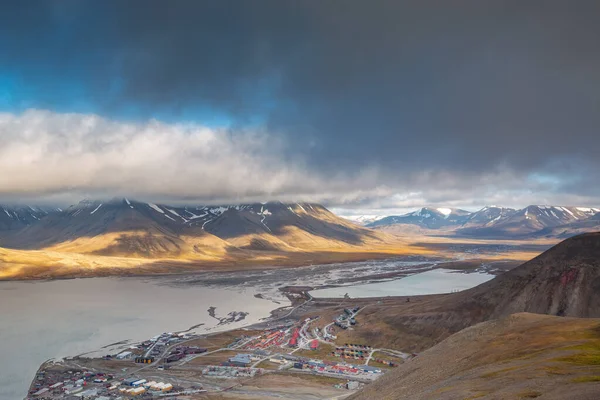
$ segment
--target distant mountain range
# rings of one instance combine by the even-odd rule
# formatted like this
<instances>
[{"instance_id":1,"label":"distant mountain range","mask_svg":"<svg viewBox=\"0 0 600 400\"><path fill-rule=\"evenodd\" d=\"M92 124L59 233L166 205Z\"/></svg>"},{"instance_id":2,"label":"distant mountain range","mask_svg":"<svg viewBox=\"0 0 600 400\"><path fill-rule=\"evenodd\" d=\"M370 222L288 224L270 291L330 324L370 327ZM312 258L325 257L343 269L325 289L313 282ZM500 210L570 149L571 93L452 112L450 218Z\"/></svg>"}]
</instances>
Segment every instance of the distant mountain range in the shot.
<instances>
[{"instance_id":1,"label":"distant mountain range","mask_svg":"<svg viewBox=\"0 0 600 400\"><path fill-rule=\"evenodd\" d=\"M154 263L149 269L154 272L158 261L162 272L172 272L166 265L184 268L191 264L219 266L246 265L293 265L364 259L382 249L385 254L401 252L403 248L400 240L385 233L362 227L337 216L321 205L312 203L285 203L277 202L216 206L175 206L142 202L126 199L115 199L110 201L96 201L86 200L65 209L49 209L25 206L0 206L0 276L20 274L19 268L36 268L32 275L53 274L63 271L70 276L72 269L79 268L90 274L92 269L129 268ZM388 247L391 242L400 245Z\"/></svg>"},{"instance_id":2,"label":"distant mountain range","mask_svg":"<svg viewBox=\"0 0 600 400\"><path fill-rule=\"evenodd\" d=\"M452 208L437 208L425 207L413 212L403 215L383 217L365 224L366 227L385 230L398 233L402 231L403 227L416 226L423 229L438 230L461 236L489 238L517 238L537 236L547 236L562 238L572 236L576 234L600 229L600 208L532 205L519 210L503 207L489 206L475 212Z\"/></svg>"},{"instance_id":3,"label":"distant mountain range","mask_svg":"<svg viewBox=\"0 0 600 400\"><path fill-rule=\"evenodd\" d=\"M451 208L434 208L424 207L417 211L399 216L389 216L378 220L368 224L365 226L373 228L383 226L399 224L406 224L417 225L424 228L437 229L447 226L451 226L462 223L463 220L470 214L468 211Z\"/></svg>"},{"instance_id":4,"label":"distant mountain range","mask_svg":"<svg viewBox=\"0 0 600 400\"><path fill-rule=\"evenodd\" d=\"M249 268L253 266L277 265L281 266L353 261L404 254L421 254L428 249L411 246L412 238L424 235L482 238L524 239L537 237L562 238L589 231L600 230L600 209L571 207L530 206L521 210L497 207L486 207L476 212L450 208L424 208L404 215L379 218L364 215L353 222L336 215L321 205L313 203L287 203L275 202L232 205L195 205L189 206L157 204L121 198L108 201L84 200L65 209L38 207L26 205L12 206L0 205L0 279L14 277L92 276L111 274L170 273L174 271L188 271L200 268Z\"/></svg>"},{"instance_id":5,"label":"distant mountain range","mask_svg":"<svg viewBox=\"0 0 600 400\"><path fill-rule=\"evenodd\" d=\"M106 202L85 200L64 210L58 209L52 210L33 207L1 207L0 231L4 231L0 243L4 247L28 249L45 248L67 242L72 245L73 241L117 233L127 233L131 236L143 236L147 239L144 246L141 242L129 249L122 248L118 253L135 253L170 252L172 248L179 248L183 237L204 237L213 236L222 240L233 241L236 247L263 249L267 246L276 247L318 247L317 238L336 244L360 245L367 239L378 239L381 235L371 230L356 226L336 216L321 205L308 203L294 203L286 204L279 202L262 203L227 206L173 206L140 202L127 199L116 199ZM112 252L103 248L103 253Z\"/></svg>"}]
</instances>

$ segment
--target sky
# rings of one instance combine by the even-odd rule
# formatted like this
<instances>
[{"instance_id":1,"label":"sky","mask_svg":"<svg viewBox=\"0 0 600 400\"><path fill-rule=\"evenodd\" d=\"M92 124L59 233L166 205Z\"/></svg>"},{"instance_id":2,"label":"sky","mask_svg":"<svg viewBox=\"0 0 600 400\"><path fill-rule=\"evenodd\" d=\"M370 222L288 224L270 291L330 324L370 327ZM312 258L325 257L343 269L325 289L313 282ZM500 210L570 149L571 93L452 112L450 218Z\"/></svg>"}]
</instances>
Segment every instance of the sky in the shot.
<instances>
[{"instance_id":1,"label":"sky","mask_svg":"<svg viewBox=\"0 0 600 400\"><path fill-rule=\"evenodd\" d=\"M64 0L29 3L11 2L2 6L0 29L0 202L71 203L80 199L122 196L151 201L196 204L278 200L285 201L318 201L343 214L389 214L425 206L445 206L476 209L488 204L518 207L534 204L600 206L600 132L600 3L596 1L384 1L326 0L301 2L273 0L238 1Z\"/></svg>"}]
</instances>

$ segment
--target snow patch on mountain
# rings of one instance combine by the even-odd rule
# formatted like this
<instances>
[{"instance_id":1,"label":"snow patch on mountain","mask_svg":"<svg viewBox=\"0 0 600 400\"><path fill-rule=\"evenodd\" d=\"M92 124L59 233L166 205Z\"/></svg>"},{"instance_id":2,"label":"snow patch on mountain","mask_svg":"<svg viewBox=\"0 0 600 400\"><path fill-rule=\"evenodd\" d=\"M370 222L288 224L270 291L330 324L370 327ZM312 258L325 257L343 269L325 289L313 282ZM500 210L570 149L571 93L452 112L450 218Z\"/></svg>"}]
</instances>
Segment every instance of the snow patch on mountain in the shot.
<instances>
[{"instance_id":1,"label":"snow patch on mountain","mask_svg":"<svg viewBox=\"0 0 600 400\"><path fill-rule=\"evenodd\" d=\"M149 207L150 207L156 211L162 214L164 214L164 211L155 204L151 203L147 203Z\"/></svg>"},{"instance_id":2,"label":"snow patch on mountain","mask_svg":"<svg viewBox=\"0 0 600 400\"><path fill-rule=\"evenodd\" d=\"M452 212L452 209L448 208L436 208L437 212L438 211L447 217L449 217Z\"/></svg>"}]
</instances>

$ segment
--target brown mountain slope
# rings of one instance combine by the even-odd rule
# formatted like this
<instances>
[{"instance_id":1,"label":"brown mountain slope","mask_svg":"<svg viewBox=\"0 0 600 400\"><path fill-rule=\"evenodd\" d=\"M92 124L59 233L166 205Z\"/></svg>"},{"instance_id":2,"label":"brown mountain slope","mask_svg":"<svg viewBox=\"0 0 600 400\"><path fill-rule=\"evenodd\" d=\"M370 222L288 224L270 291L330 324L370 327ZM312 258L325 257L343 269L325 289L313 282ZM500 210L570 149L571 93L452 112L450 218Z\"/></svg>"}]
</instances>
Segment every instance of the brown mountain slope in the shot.
<instances>
[{"instance_id":1,"label":"brown mountain slope","mask_svg":"<svg viewBox=\"0 0 600 400\"><path fill-rule=\"evenodd\" d=\"M594 400L600 397L600 319L562 318L542 315L522 313L479 324L455 334L389 373L351 398L355 400L390 399L449 399L524 399L531 398L560 400L565 399Z\"/></svg>"},{"instance_id":2,"label":"brown mountain slope","mask_svg":"<svg viewBox=\"0 0 600 400\"><path fill-rule=\"evenodd\" d=\"M143 236L147 238L146 245L135 249L133 256L137 253L147 253L153 247L166 249L177 244L177 235L181 228L181 224L154 211L147 204L120 200L114 200L106 203L84 201L61 212L53 213L45 217L38 222L10 235L4 235L0 243L2 247L21 249L41 249L48 248L62 244L71 243L70 249L75 249L73 243L79 239L96 237L107 234L121 234L126 233L130 235ZM156 243L151 243L152 239L156 239Z\"/></svg>"},{"instance_id":3,"label":"brown mountain slope","mask_svg":"<svg viewBox=\"0 0 600 400\"><path fill-rule=\"evenodd\" d=\"M600 317L600 233L590 233L567 239L539 256L515 269L473 289L459 294L457 298L461 306L477 305L484 309L487 319L522 311L563 316L586 317Z\"/></svg>"},{"instance_id":4,"label":"brown mountain slope","mask_svg":"<svg viewBox=\"0 0 600 400\"><path fill-rule=\"evenodd\" d=\"M455 294L414 297L409 304L403 299L391 299L365 309L361 314L361 318L365 322L354 331L342 333L342 340L367 341L378 347L391 347L412 351L420 351L467 327L481 322L519 312L528 312L576 317L600 317L600 232L578 236L565 240L532 260L475 288Z\"/></svg>"},{"instance_id":5,"label":"brown mountain slope","mask_svg":"<svg viewBox=\"0 0 600 400\"><path fill-rule=\"evenodd\" d=\"M357 226L333 214L323 206L307 203L287 204L276 202L228 206L175 207L118 199L107 202L84 201L63 211L53 213L22 229L0 232L0 279L88 275L96 273L111 274L135 273L133 268L138 268L145 273L154 271L162 273L188 271L208 268L243 268L261 265L296 265L363 260L408 253L408 247L405 242L386 234ZM428 251L415 248L411 251ZM126 258L136 259L133 263Z\"/></svg>"},{"instance_id":6,"label":"brown mountain slope","mask_svg":"<svg viewBox=\"0 0 600 400\"><path fill-rule=\"evenodd\" d=\"M253 250L309 250L336 247L364 246L372 243L383 244L387 235L356 226L336 216L323 207L315 204L302 203L286 204L278 202L222 207L200 207L189 209L118 199L107 202L84 201L61 212L52 213L35 224L31 224L20 230L4 233L0 239L0 247L18 249L62 251L136 257L179 256L193 253L196 245L207 245L217 242L219 248L232 247Z\"/></svg>"},{"instance_id":7,"label":"brown mountain slope","mask_svg":"<svg viewBox=\"0 0 600 400\"><path fill-rule=\"evenodd\" d=\"M600 230L600 213L598 213L593 216L584 220L574 222L556 227L545 229L536 233L536 236L541 237L552 237L565 238L591 231L596 231Z\"/></svg>"},{"instance_id":8,"label":"brown mountain slope","mask_svg":"<svg viewBox=\"0 0 600 400\"><path fill-rule=\"evenodd\" d=\"M256 249L260 249L269 238L274 242L282 241L288 246L300 249L308 249L347 246L363 246L367 244L381 243L390 239L388 235L358 226L346 220L335 215L321 205L306 203L295 203L287 204L279 202L269 202L271 203L246 205L239 208L229 208L217 217L203 224L204 230L225 240L231 241L240 247L255 248L253 239L260 239L256 244Z\"/></svg>"}]
</instances>

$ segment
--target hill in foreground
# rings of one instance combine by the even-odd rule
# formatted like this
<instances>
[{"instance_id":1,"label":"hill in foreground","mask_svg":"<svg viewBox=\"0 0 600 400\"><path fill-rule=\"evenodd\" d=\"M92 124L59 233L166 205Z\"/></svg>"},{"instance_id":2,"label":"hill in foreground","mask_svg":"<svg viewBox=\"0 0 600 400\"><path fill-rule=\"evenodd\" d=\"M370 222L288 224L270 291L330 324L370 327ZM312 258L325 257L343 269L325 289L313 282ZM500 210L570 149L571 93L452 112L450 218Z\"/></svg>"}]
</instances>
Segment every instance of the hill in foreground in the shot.
<instances>
[{"instance_id":1,"label":"hill in foreground","mask_svg":"<svg viewBox=\"0 0 600 400\"><path fill-rule=\"evenodd\" d=\"M520 313L476 325L462 330L392 371L351 398L355 400L388 399L524 399L535 398L553 400L573 399L584 400L596 400L600 391L600 319L563 318L536 314Z\"/></svg>"},{"instance_id":2,"label":"hill in foreground","mask_svg":"<svg viewBox=\"0 0 600 400\"><path fill-rule=\"evenodd\" d=\"M388 299L366 308L360 315L364 323L353 332L344 332L345 339L354 342L368 342L380 347L391 347L411 351L421 351L428 348L456 332L478 323L520 312L527 312L571 317L600 318L600 233L590 233L567 239L533 259L479 286L462 292L444 295L412 297L408 303L404 298Z\"/></svg>"},{"instance_id":3,"label":"hill in foreground","mask_svg":"<svg viewBox=\"0 0 600 400\"><path fill-rule=\"evenodd\" d=\"M372 307L361 314L362 327L342 339L350 342L367 341L376 347L390 347L423 352L413 360L402 365L356 395L352 399L517 399L529 398L552 399L597 399L600 392L600 277L600 233L591 233L568 239L528 262L473 289L449 295L418 297L409 303L396 300Z\"/></svg>"}]
</instances>

